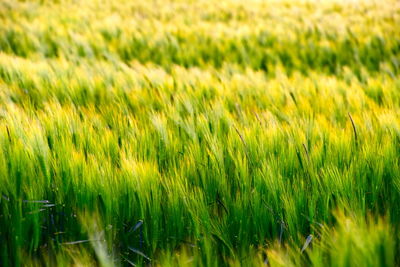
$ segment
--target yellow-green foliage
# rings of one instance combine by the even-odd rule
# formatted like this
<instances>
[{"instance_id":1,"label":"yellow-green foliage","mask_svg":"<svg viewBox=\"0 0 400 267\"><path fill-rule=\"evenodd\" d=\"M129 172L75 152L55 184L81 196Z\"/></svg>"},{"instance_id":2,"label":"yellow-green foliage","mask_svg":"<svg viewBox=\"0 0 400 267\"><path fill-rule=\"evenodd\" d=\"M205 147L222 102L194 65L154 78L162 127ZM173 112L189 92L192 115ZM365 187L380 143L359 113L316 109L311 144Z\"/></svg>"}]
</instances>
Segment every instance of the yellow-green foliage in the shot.
<instances>
[{"instance_id":1,"label":"yellow-green foliage","mask_svg":"<svg viewBox=\"0 0 400 267\"><path fill-rule=\"evenodd\" d=\"M122 266L151 264L157 266L258 266L264 264L275 266L391 266L400 261L400 2L396 0L264 0L192 0L116 1L94 0L24 1L2 0L0 4L0 221L0 266L7 266Z\"/></svg>"}]
</instances>

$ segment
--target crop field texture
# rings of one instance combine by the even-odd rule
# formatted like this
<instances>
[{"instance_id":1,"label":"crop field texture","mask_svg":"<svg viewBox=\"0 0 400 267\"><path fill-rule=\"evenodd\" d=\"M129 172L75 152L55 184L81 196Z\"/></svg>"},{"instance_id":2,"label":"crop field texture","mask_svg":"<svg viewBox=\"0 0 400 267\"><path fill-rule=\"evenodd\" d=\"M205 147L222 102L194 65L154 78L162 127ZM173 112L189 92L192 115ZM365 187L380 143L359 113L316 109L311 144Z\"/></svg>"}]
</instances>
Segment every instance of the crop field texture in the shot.
<instances>
[{"instance_id":1,"label":"crop field texture","mask_svg":"<svg viewBox=\"0 0 400 267\"><path fill-rule=\"evenodd\" d=\"M30 1L0 0L0 266L395 266L400 263L400 1L396 0L191 0L88 0Z\"/></svg>"}]
</instances>

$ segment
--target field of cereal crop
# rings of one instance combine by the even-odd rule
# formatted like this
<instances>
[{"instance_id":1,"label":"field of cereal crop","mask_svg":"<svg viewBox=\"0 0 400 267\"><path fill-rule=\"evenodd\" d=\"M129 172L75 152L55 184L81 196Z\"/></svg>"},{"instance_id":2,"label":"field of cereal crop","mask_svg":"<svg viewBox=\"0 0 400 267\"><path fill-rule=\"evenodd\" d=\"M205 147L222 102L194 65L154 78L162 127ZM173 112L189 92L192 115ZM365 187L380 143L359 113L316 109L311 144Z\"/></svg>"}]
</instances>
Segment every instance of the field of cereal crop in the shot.
<instances>
[{"instance_id":1,"label":"field of cereal crop","mask_svg":"<svg viewBox=\"0 0 400 267\"><path fill-rule=\"evenodd\" d=\"M58 0L0 0L0 266L368 266L394 266L400 262L400 2L396 0L170 0Z\"/></svg>"}]
</instances>

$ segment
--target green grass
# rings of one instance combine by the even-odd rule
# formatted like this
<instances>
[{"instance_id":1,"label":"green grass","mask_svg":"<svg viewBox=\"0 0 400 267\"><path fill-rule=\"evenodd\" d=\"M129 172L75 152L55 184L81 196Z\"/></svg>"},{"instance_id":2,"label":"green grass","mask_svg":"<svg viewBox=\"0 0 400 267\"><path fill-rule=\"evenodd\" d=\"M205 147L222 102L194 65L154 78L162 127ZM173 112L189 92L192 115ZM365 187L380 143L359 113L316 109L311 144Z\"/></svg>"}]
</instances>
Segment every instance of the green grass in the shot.
<instances>
[{"instance_id":1,"label":"green grass","mask_svg":"<svg viewBox=\"0 0 400 267\"><path fill-rule=\"evenodd\" d=\"M350 2L336 0L250 1L69 1L4 1L0 1L0 241L0 266L147 266L261 266L395 266L400 260L400 28L400 4L396 1L361 0Z\"/></svg>"}]
</instances>

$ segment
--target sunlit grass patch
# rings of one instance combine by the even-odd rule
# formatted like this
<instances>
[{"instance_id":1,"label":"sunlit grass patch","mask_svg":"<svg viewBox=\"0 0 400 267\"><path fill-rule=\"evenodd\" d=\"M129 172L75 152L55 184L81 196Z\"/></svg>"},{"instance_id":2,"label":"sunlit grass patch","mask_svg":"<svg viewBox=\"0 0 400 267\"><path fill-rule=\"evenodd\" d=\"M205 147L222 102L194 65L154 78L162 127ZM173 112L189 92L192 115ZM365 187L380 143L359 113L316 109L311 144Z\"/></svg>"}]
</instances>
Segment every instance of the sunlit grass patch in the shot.
<instances>
[{"instance_id":1,"label":"sunlit grass patch","mask_svg":"<svg viewBox=\"0 0 400 267\"><path fill-rule=\"evenodd\" d=\"M399 261L400 177L400 81L399 77L400 7L397 1L356 0L230 1L66 1L1 1L0 6L0 240L0 266L261 266L394 266Z\"/></svg>"}]
</instances>

